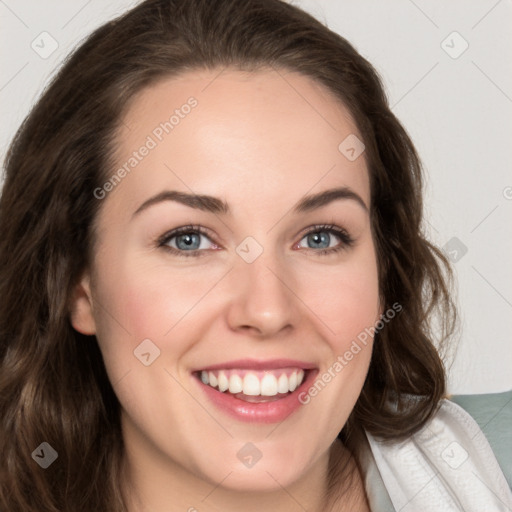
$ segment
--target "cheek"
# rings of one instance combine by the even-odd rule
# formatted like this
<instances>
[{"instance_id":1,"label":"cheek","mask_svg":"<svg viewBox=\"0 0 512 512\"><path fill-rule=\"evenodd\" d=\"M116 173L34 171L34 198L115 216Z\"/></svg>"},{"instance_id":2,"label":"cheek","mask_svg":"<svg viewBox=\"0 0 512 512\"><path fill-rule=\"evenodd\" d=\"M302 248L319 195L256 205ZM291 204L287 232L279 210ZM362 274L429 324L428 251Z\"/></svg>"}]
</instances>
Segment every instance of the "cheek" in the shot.
<instances>
[{"instance_id":1,"label":"cheek","mask_svg":"<svg viewBox=\"0 0 512 512\"><path fill-rule=\"evenodd\" d=\"M319 267L315 272L307 271L301 272L298 278L300 296L311 310L321 321L325 328L324 333L326 339L330 340L331 347L338 353L345 350L347 345L361 333L370 327L374 326L379 317L379 292L377 264L373 249L369 247L367 251L361 251L359 257L352 257L342 264L328 267Z\"/></svg>"},{"instance_id":2,"label":"cheek","mask_svg":"<svg viewBox=\"0 0 512 512\"><path fill-rule=\"evenodd\" d=\"M125 272L119 291L118 306L121 316L127 319L127 323L132 331L141 335L162 338L171 337L172 332L175 328L182 327L198 317L198 313L204 309L206 304L211 304L214 293L209 293L221 279L223 273L214 268L199 271L189 268L177 269L164 266L152 267L148 266L142 270L130 274Z\"/></svg>"},{"instance_id":3,"label":"cheek","mask_svg":"<svg viewBox=\"0 0 512 512\"><path fill-rule=\"evenodd\" d=\"M192 336L181 336L183 330L189 332L192 327L197 336L202 326L192 320L197 319L199 312L203 312L205 302L203 299L222 277L223 271L215 267L201 273L198 279L198 269L186 268L170 268L165 265L148 263L148 259L127 258L117 259L115 266L105 264L97 274L102 277L98 280L97 295L99 304L97 323L99 340L105 353L114 351L117 359L123 354L133 358L133 350L145 339L151 339L158 348L174 355L173 359L186 350L188 341Z\"/></svg>"}]
</instances>

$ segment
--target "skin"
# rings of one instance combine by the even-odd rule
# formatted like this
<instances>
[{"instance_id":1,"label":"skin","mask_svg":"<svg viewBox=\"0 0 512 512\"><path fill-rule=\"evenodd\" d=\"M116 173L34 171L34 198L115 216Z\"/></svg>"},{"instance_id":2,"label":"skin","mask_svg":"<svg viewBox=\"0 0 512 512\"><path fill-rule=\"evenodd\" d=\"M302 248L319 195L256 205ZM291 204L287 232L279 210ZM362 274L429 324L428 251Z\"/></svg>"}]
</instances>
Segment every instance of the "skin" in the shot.
<instances>
[{"instance_id":1,"label":"skin","mask_svg":"<svg viewBox=\"0 0 512 512\"><path fill-rule=\"evenodd\" d=\"M337 148L349 134L359 134L347 109L315 81L294 72L266 70L250 73L233 70L200 70L163 80L143 90L128 107L119 129L115 160L120 167L157 127L193 95L199 103L103 200L95 227L97 237L93 262L77 286L72 306L72 325L80 332L97 336L111 382L122 406L123 437L126 445L125 485L133 511L210 510L326 510L325 494L330 449L356 403L368 369L372 345L371 340L316 397L278 425L241 422L227 415L207 400L191 370L236 359L292 358L314 363L322 375L365 328L374 325L382 312L379 304L377 262L369 218L370 186L364 154L351 163ZM169 230L190 224L205 226L210 235L201 237L201 256L181 257L158 247L158 239ZM174 201L159 202L134 215L142 203L165 189L215 196L229 204L230 214L205 212ZM322 254L304 233L313 225L333 224L346 230L355 242L331 254ZM352 199L338 199L312 211L296 213L292 209L303 196L345 186L360 196L367 209ZM355 483L337 510L368 510L359 473L355 470ZM160 356L146 367L133 354L143 339L149 339L160 349ZM250 235L264 250L252 263L247 263L235 250ZM257 464L248 469L237 457L238 451L249 441L263 454ZM333 233L328 245L344 245Z\"/></svg>"}]
</instances>

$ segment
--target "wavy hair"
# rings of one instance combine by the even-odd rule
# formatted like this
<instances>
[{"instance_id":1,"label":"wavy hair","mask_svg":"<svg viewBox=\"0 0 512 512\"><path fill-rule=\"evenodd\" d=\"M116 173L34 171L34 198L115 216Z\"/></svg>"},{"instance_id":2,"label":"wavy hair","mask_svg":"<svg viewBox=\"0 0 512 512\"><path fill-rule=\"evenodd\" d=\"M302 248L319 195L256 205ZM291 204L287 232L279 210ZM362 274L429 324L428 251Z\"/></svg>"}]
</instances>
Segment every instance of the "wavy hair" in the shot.
<instances>
[{"instance_id":1,"label":"wavy hair","mask_svg":"<svg viewBox=\"0 0 512 512\"><path fill-rule=\"evenodd\" d=\"M108 178L119 122L134 95L156 81L194 69L287 70L298 72L322 84L350 110L364 141L371 186L371 221L378 262L380 294L385 309L398 302L404 309L376 334L372 359L363 390L339 438L348 444L353 433L365 430L390 441L414 434L432 416L445 392L445 372L439 349L454 327L455 311L449 292L449 268L443 254L426 240L422 230L422 174L419 159L411 140L390 109L379 77L373 67L343 38L295 6L279 0L146 0L125 14L97 29L71 54L17 131L5 159L5 181L0 202L0 447L1 470L0 509L12 512L125 511L120 482L123 454L118 401L111 387L96 340L76 332L69 322L69 304L73 289L94 254L94 223L101 203L92 192ZM43 440L58 451L58 462L43 471L30 456ZM437 336L431 331L435 314Z\"/></svg>"}]
</instances>

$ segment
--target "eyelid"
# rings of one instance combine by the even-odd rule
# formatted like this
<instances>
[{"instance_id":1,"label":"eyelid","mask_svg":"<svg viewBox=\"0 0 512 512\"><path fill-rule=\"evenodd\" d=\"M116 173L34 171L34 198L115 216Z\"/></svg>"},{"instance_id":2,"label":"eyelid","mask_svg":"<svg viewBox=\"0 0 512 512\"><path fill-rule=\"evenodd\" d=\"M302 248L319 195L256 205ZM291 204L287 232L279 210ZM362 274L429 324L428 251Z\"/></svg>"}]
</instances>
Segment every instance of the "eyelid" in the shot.
<instances>
[{"instance_id":1,"label":"eyelid","mask_svg":"<svg viewBox=\"0 0 512 512\"><path fill-rule=\"evenodd\" d=\"M323 231L333 232L339 236L343 236L353 241L354 241L348 231L344 228L336 224L315 224L302 229L296 237L300 237L300 240L306 236L312 233Z\"/></svg>"},{"instance_id":2,"label":"eyelid","mask_svg":"<svg viewBox=\"0 0 512 512\"><path fill-rule=\"evenodd\" d=\"M158 238L157 242L162 244L167 243L169 239L184 233L195 232L199 233L211 239L212 237L212 233L209 229L199 225L184 225L170 230L165 233Z\"/></svg>"}]
</instances>

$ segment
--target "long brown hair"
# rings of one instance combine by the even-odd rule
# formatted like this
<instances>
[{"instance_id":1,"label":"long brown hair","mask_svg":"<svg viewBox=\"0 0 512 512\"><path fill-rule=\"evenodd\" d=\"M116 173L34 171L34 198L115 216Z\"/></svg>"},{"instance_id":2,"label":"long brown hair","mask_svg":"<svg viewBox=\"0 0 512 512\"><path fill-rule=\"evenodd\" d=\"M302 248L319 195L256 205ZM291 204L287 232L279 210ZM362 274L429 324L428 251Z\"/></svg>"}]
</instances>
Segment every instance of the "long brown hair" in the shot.
<instances>
[{"instance_id":1,"label":"long brown hair","mask_svg":"<svg viewBox=\"0 0 512 512\"><path fill-rule=\"evenodd\" d=\"M422 184L420 164L412 142L391 111L376 71L347 41L299 9L280 0L146 0L117 19L99 28L71 55L18 130L6 157L5 182L0 203L0 442L1 475L0 509L12 512L124 511L120 482L123 448L119 417L120 406L109 381L96 340L76 332L69 322L69 302L72 291L94 252L94 223L101 203L92 192L110 176L116 129L131 98L145 87L159 79L194 69L283 69L299 72L322 84L350 109L364 141L371 184L371 221L378 259L380 292L385 309L398 302L403 310L377 333L369 372L359 400L339 438L347 442L350 433L365 430L389 440L414 434L431 417L445 391L444 367L430 327L435 312L440 343L453 327L454 311L447 284L447 263L441 252L432 246L422 235ZM58 452L58 461L43 471L30 455L44 441Z\"/></svg>"}]
</instances>

